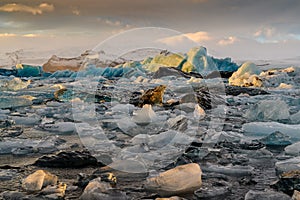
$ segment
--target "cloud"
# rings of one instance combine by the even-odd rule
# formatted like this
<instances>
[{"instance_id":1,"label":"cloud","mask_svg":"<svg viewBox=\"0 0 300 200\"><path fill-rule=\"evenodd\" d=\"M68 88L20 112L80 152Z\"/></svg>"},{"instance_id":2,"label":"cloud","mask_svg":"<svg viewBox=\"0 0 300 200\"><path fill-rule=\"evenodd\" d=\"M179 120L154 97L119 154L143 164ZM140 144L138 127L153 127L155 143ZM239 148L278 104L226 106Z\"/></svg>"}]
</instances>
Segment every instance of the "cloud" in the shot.
<instances>
[{"instance_id":1,"label":"cloud","mask_svg":"<svg viewBox=\"0 0 300 200\"><path fill-rule=\"evenodd\" d=\"M239 41L239 39L238 38L234 36L230 36L230 37L223 39L219 41L218 40L218 45L223 46L225 46L233 44Z\"/></svg>"},{"instance_id":2,"label":"cloud","mask_svg":"<svg viewBox=\"0 0 300 200\"><path fill-rule=\"evenodd\" d=\"M79 9L75 7L73 8L72 9L72 13L75 15L79 16L81 13Z\"/></svg>"},{"instance_id":3,"label":"cloud","mask_svg":"<svg viewBox=\"0 0 300 200\"><path fill-rule=\"evenodd\" d=\"M194 33L188 33L174 36L160 39L159 42L169 45L173 45L178 43L183 42L187 40L192 40L193 42L200 43L202 42L211 40L213 38L206 32L196 32Z\"/></svg>"},{"instance_id":4,"label":"cloud","mask_svg":"<svg viewBox=\"0 0 300 200\"><path fill-rule=\"evenodd\" d=\"M13 4L6 4L0 7L0 11L5 12L25 12L30 13L34 15L41 14L43 14L43 12L51 12L55 9L54 8L53 4L51 4L43 3L38 6L29 6L21 4L11 3Z\"/></svg>"},{"instance_id":5,"label":"cloud","mask_svg":"<svg viewBox=\"0 0 300 200\"><path fill-rule=\"evenodd\" d=\"M16 34L6 33L0 33L0 38L3 37L13 37L18 36Z\"/></svg>"},{"instance_id":6,"label":"cloud","mask_svg":"<svg viewBox=\"0 0 300 200\"><path fill-rule=\"evenodd\" d=\"M274 27L261 27L260 29L256 31L253 35L254 36L256 41L260 43L277 43L283 40L287 40L285 39L287 38L283 39L285 38L278 32L277 31Z\"/></svg>"},{"instance_id":7,"label":"cloud","mask_svg":"<svg viewBox=\"0 0 300 200\"><path fill-rule=\"evenodd\" d=\"M271 27L264 27L260 29L254 33L254 36L257 37L269 37L267 38L274 36L275 32L276 32L275 28Z\"/></svg>"},{"instance_id":8,"label":"cloud","mask_svg":"<svg viewBox=\"0 0 300 200\"><path fill-rule=\"evenodd\" d=\"M118 26L116 27L120 26L123 26L123 23L121 21L117 20L113 20L100 18L97 18L97 21L104 24L111 26Z\"/></svg>"},{"instance_id":9,"label":"cloud","mask_svg":"<svg viewBox=\"0 0 300 200\"><path fill-rule=\"evenodd\" d=\"M41 35L35 34L25 34L23 35L22 36L22 37L33 38L39 37Z\"/></svg>"}]
</instances>

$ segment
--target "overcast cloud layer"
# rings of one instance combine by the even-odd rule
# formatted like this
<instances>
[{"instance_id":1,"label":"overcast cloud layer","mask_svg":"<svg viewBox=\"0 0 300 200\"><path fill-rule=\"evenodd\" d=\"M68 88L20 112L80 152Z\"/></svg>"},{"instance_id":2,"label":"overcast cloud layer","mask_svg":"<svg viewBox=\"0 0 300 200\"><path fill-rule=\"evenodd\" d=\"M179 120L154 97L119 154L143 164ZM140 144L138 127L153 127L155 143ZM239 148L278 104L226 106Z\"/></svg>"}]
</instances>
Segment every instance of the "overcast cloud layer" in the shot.
<instances>
[{"instance_id":1,"label":"overcast cloud layer","mask_svg":"<svg viewBox=\"0 0 300 200\"><path fill-rule=\"evenodd\" d=\"M299 56L300 48L300 0L172 0L116 0L112 1L104 0L15 0L0 0L0 52L13 51L18 49L39 50L59 50L76 48L82 50L93 47L108 37L128 29L143 27L160 27L173 29L182 33L182 35L168 38L161 38L161 42L170 43L179 43L183 41L181 37L187 37L208 48L209 53L218 57L232 57L236 59L272 59L294 57Z\"/></svg>"}]
</instances>

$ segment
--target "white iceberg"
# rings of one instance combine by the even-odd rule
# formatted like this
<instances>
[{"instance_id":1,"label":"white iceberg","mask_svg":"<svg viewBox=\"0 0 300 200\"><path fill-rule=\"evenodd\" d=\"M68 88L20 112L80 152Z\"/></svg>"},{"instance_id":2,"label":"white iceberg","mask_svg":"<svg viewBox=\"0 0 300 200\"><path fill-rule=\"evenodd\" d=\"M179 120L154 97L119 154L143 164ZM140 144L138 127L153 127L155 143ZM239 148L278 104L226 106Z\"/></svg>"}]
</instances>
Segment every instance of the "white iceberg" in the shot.
<instances>
[{"instance_id":1,"label":"white iceberg","mask_svg":"<svg viewBox=\"0 0 300 200\"><path fill-rule=\"evenodd\" d=\"M246 62L235 72L232 75L229 79L229 83L230 85L239 86L251 86L260 87L262 86L262 82L259 77L258 75L262 72L261 71L255 64L250 62Z\"/></svg>"}]
</instances>

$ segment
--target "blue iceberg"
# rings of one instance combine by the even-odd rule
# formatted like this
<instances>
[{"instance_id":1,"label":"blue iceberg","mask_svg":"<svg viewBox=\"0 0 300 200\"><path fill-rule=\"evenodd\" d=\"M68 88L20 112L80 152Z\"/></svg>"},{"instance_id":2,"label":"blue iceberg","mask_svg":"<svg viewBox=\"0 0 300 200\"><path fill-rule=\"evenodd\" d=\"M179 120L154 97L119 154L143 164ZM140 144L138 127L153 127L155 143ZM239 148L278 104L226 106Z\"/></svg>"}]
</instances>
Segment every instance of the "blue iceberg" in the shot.
<instances>
[{"instance_id":1,"label":"blue iceberg","mask_svg":"<svg viewBox=\"0 0 300 200\"><path fill-rule=\"evenodd\" d=\"M41 66L34 66L22 64L18 64L14 67L16 68L17 72L16 76L19 77L40 77L42 75L43 71Z\"/></svg>"}]
</instances>

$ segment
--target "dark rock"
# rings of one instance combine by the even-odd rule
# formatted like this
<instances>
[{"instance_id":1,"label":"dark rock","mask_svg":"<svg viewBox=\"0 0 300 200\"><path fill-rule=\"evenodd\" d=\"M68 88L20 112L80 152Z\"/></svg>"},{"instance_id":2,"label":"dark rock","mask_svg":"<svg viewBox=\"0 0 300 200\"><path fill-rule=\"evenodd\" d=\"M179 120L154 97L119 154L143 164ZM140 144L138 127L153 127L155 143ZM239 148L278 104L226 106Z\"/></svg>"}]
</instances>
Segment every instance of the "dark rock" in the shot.
<instances>
[{"instance_id":1,"label":"dark rock","mask_svg":"<svg viewBox=\"0 0 300 200\"><path fill-rule=\"evenodd\" d=\"M234 72L226 71L214 71L212 72L206 76L205 75L205 79L220 78L225 78L227 79L231 77L233 73Z\"/></svg>"},{"instance_id":2,"label":"dark rock","mask_svg":"<svg viewBox=\"0 0 300 200\"><path fill-rule=\"evenodd\" d=\"M0 198L4 200L21 200L25 199L26 195L26 193L19 192L17 191L6 191L0 194Z\"/></svg>"},{"instance_id":3,"label":"dark rock","mask_svg":"<svg viewBox=\"0 0 300 200\"><path fill-rule=\"evenodd\" d=\"M225 91L226 95L230 95L237 96L241 94L247 94L251 96L262 95L264 95L271 94L261 89L254 88L250 88L244 87L234 86L226 85L225 87Z\"/></svg>"},{"instance_id":4,"label":"dark rock","mask_svg":"<svg viewBox=\"0 0 300 200\"><path fill-rule=\"evenodd\" d=\"M80 197L79 199L84 200L94 200L98 199L105 200L128 200L129 198L127 197L125 192L123 192L111 187L111 185L107 183L101 181L101 178L97 178L93 180L89 182L89 183L86 187L83 193Z\"/></svg>"},{"instance_id":5,"label":"dark rock","mask_svg":"<svg viewBox=\"0 0 300 200\"><path fill-rule=\"evenodd\" d=\"M231 192L231 188L232 186L228 183L224 181L217 181L219 182L215 182L209 187L203 187L195 192L194 195L198 200L223 200L225 196L228 196Z\"/></svg>"},{"instance_id":6,"label":"dark rock","mask_svg":"<svg viewBox=\"0 0 300 200\"><path fill-rule=\"evenodd\" d=\"M265 191L267 192L261 191L254 191L250 190L245 196L245 200L291 200L291 199L288 195L281 193L270 191Z\"/></svg>"},{"instance_id":7,"label":"dark rock","mask_svg":"<svg viewBox=\"0 0 300 200\"><path fill-rule=\"evenodd\" d=\"M91 156L89 152L85 151L73 151L69 152L61 152L56 155L48 156L44 156L38 159L34 164L34 165L42 167L46 167L65 168L79 168L89 166L105 166L101 163L99 163L95 157Z\"/></svg>"},{"instance_id":8,"label":"dark rock","mask_svg":"<svg viewBox=\"0 0 300 200\"><path fill-rule=\"evenodd\" d=\"M283 173L280 177L280 178L277 182L270 186L273 188L279 191L281 191L291 196L293 195L294 190L300 190L300 171L296 170L297 171L292 171L285 173Z\"/></svg>"},{"instance_id":9,"label":"dark rock","mask_svg":"<svg viewBox=\"0 0 300 200\"><path fill-rule=\"evenodd\" d=\"M156 79L167 76L174 76L188 78L194 77L199 78L203 78L200 74L192 72L189 73L181 71L181 70L174 67L160 67L159 70L154 73L152 78L155 79Z\"/></svg>"}]
</instances>

